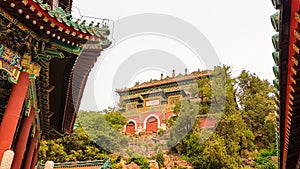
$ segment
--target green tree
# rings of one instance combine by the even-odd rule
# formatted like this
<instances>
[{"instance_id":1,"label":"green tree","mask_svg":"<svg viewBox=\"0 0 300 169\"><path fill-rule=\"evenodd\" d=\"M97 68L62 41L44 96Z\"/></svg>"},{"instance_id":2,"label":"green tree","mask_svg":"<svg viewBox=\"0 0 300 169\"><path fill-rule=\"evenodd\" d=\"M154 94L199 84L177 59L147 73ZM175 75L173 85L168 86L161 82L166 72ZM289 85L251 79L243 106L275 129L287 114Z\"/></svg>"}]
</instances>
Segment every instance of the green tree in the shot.
<instances>
[{"instance_id":1,"label":"green tree","mask_svg":"<svg viewBox=\"0 0 300 169\"><path fill-rule=\"evenodd\" d=\"M136 163L137 165L141 166L141 169L150 169L150 165L148 160L144 157L142 155L136 154L132 154L130 158L128 158L130 159L126 161L126 165L130 164L132 162Z\"/></svg>"},{"instance_id":2,"label":"green tree","mask_svg":"<svg viewBox=\"0 0 300 169\"><path fill-rule=\"evenodd\" d=\"M274 133L275 133L275 129L274 125L270 124L270 120L266 120L266 118L269 114L274 112L274 97L270 94L273 92L273 88L267 80L262 80L256 75L250 73L246 71L242 71L242 72L238 78L237 85L238 85L237 96L242 111L242 115L244 120L247 124L252 132L254 133L255 137L255 142L258 146L263 148L269 146L275 142L275 138Z\"/></svg>"},{"instance_id":3,"label":"green tree","mask_svg":"<svg viewBox=\"0 0 300 169\"><path fill-rule=\"evenodd\" d=\"M172 126L170 129L170 139L168 142L169 147L174 147L174 145L178 144L178 142L184 138L194 127L197 122L198 108L199 107L197 104L190 102L187 100L181 100L183 101L177 103L174 109L174 113L177 115L173 122L172 121ZM177 151L181 151L179 147L179 145L177 145ZM181 149L185 149L184 144L179 144L183 146Z\"/></svg>"},{"instance_id":4,"label":"green tree","mask_svg":"<svg viewBox=\"0 0 300 169\"><path fill-rule=\"evenodd\" d=\"M209 108L210 116L217 118L220 113L223 112L222 117L219 122L215 132L209 139L202 143L199 141L205 140L210 133L204 130L200 130L195 127L191 131L183 140L176 145L175 150L184 156L189 161L193 163L196 168L212 168L210 169L219 168L229 168L238 169L243 168L242 159L242 150L255 150L256 148L253 142L255 138L253 132L249 128L244 119L242 110L238 106L236 96L237 90L236 86L237 84L237 80L231 77L230 67L222 67L216 67L213 73L213 78L210 79L210 86L203 78L198 84L205 84L204 88L199 86L198 90L201 91L211 92L211 94L205 95L211 97L206 100L211 100L211 104ZM187 112L193 115L192 110L189 106L192 104L187 102L182 102L178 107L179 115L185 114L181 112ZM201 107L203 103L199 103L199 107ZM183 126L178 126L178 131L180 131L179 128Z\"/></svg>"},{"instance_id":5,"label":"green tree","mask_svg":"<svg viewBox=\"0 0 300 169\"><path fill-rule=\"evenodd\" d=\"M155 160L156 160L158 164L160 169L164 167L164 163L165 159L162 152L161 151L155 156Z\"/></svg>"},{"instance_id":6,"label":"green tree","mask_svg":"<svg viewBox=\"0 0 300 169\"><path fill-rule=\"evenodd\" d=\"M247 145L243 144L244 141L251 138L247 138L245 134L247 127L238 108L236 101L235 94L236 91L234 86L236 81L235 79L231 77L231 72L229 67L224 67L225 75L224 75L226 80L225 85L225 96L226 96L223 116L220 120L216 129L216 134L214 139L220 138L218 141L221 143L216 145L225 145L224 148L226 152L226 155L230 156L229 161L224 161L226 165L228 166L232 165L233 166L228 168L234 168L240 166L242 161L241 156L241 150L248 148L248 144L252 145L251 144L251 139ZM210 140L209 143L213 143L213 140ZM206 150L209 151L209 149ZM213 151L215 150L210 150Z\"/></svg>"},{"instance_id":7,"label":"green tree","mask_svg":"<svg viewBox=\"0 0 300 169\"><path fill-rule=\"evenodd\" d=\"M98 147L84 131L81 127L77 127L77 128L74 134L53 140L46 141L46 140L41 141L41 145L40 150L39 159L44 163L49 160L56 162L80 161L82 161L102 159L106 156L107 153L102 149Z\"/></svg>"},{"instance_id":8,"label":"green tree","mask_svg":"<svg viewBox=\"0 0 300 169\"><path fill-rule=\"evenodd\" d=\"M76 128L75 133L54 140L46 141L45 140L41 142L40 155L40 159L44 162L48 160L52 160L56 162L81 161L103 159L107 154L107 150L114 150L113 148L120 147L120 142L116 138L118 134L121 135L120 130L126 123L125 118L114 108L110 108L106 110L106 114L101 113L97 112L79 112L78 114L80 126ZM104 148L108 148L105 151Z\"/></svg>"},{"instance_id":9,"label":"green tree","mask_svg":"<svg viewBox=\"0 0 300 169\"><path fill-rule=\"evenodd\" d=\"M113 111L115 112L110 112L105 114L104 117L105 119L112 128L118 131L120 131L123 127L123 126L127 124L127 121L124 116L123 117L119 111Z\"/></svg>"},{"instance_id":10,"label":"green tree","mask_svg":"<svg viewBox=\"0 0 300 169\"><path fill-rule=\"evenodd\" d=\"M226 148L229 145L226 145L226 142L224 138L215 134L206 142L202 153L204 164L205 166L201 166L208 169L213 169L218 168L222 169L223 168L238 168L239 164L239 162L236 158L236 156L233 156L229 154Z\"/></svg>"},{"instance_id":11,"label":"green tree","mask_svg":"<svg viewBox=\"0 0 300 169\"><path fill-rule=\"evenodd\" d=\"M111 112L107 111L106 114L95 112L89 111L91 112L79 112L78 115L78 120L83 128L84 128L86 132L99 146L108 151L113 152L120 152L121 148L125 146L127 144L127 140L124 135L121 134L120 130L126 123L125 118L118 112Z\"/></svg>"},{"instance_id":12,"label":"green tree","mask_svg":"<svg viewBox=\"0 0 300 169\"><path fill-rule=\"evenodd\" d=\"M278 165L271 160L271 157L276 155L276 150L274 149L264 149L260 150L259 154L255 159L255 167L258 169L277 169L278 167Z\"/></svg>"}]
</instances>

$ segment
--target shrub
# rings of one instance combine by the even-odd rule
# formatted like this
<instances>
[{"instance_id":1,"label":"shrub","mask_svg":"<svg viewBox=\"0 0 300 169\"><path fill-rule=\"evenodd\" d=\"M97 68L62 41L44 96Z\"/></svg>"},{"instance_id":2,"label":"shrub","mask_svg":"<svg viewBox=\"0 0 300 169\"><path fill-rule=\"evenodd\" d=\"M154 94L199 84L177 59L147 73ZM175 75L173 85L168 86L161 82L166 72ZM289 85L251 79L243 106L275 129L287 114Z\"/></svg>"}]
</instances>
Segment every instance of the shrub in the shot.
<instances>
[{"instance_id":1,"label":"shrub","mask_svg":"<svg viewBox=\"0 0 300 169\"><path fill-rule=\"evenodd\" d=\"M157 162L159 166L159 168L163 168L164 167L164 163L165 159L163 155L164 154L160 152L160 153L157 154L155 159L156 159Z\"/></svg>"},{"instance_id":2,"label":"shrub","mask_svg":"<svg viewBox=\"0 0 300 169\"><path fill-rule=\"evenodd\" d=\"M132 162L136 163L137 165L141 166L141 169L150 169L150 167L149 163L147 159L141 155L135 154L133 154L130 159L126 162L126 165L130 164Z\"/></svg>"},{"instance_id":3,"label":"shrub","mask_svg":"<svg viewBox=\"0 0 300 169\"><path fill-rule=\"evenodd\" d=\"M264 149L260 150L260 151L258 155L255 159L255 167L258 169L276 169L278 168L277 164L272 161L271 158L271 157L276 155L276 151L273 149Z\"/></svg>"}]
</instances>

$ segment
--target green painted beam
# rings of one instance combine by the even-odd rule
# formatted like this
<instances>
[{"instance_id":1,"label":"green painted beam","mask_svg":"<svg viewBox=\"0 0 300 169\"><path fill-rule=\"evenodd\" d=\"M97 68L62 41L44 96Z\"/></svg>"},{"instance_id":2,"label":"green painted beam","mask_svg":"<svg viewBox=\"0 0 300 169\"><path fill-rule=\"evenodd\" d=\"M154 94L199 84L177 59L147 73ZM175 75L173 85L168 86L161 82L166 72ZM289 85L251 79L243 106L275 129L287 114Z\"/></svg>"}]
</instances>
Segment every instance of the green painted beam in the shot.
<instances>
[{"instance_id":1,"label":"green painted beam","mask_svg":"<svg viewBox=\"0 0 300 169\"><path fill-rule=\"evenodd\" d=\"M279 9L280 5L281 5L280 0L272 0L272 3L275 9Z\"/></svg>"},{"instance_id":2,"label":"green painted beam","mask_svg":"<svg viewBox=\"0 0 300 169\"><path fill-rule=\"evenodd\" d=\"M272 36L272 42L274 47L278 52L279 50L279 33L277 33Z\"/></svg>"},{"instance_id":3,"label":"green painted beam","mask_svg":"<svg viewBox=\"0 0 300 169\"><path fill-rule=\"evenodd\" d=\"M279 53L280 52L276 51L272 53L272 56L276 65L279 65L279 57L280 59Z\"/></svg>"},{"instance_id":4,"label":"green painted beam","mask_svg":"<svg viewBox=\"0 0 300 169\"><path fill-rule=\"evenodd\" d=\"M272 15L271 15L270 19L271 17L271 22L273 26L273 28L276 29L274 30L278 32L280 27L279 23L280 25L280 12L277 12L275 13Z\"/></svg>"},{"instance_id":5,"label":"green painted beam","mask_svg":"<svg viewBox=\"0 0 300 169\"><path fill-rule=\"evenodd\" d=\"M279 78L279 66L273 66L273 72L276 78Z\"/></svg>"},{"instance_id":6,"label":"green painted beam","mask_svg":"<svg viewBox=\"0 0 300 169\"><path fill-rule=\"evenodd\" d=\"M279 89L279 80L278 79L274 79L273 82L275 88Z\"/></svg>"}]
</instances>

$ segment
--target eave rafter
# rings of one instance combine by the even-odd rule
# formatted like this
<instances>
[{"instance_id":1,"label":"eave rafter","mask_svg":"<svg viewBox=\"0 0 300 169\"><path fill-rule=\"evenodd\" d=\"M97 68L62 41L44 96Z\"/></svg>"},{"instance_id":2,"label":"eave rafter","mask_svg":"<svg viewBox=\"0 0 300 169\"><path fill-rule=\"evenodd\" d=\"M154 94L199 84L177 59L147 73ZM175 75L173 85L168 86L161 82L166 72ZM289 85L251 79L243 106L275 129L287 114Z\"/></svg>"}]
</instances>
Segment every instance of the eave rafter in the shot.
<instances>
[{"instance_id":1,"label":"eave rafter","mask_svg":"<svg viewBox=\"0 0 300 169\"><path fill-rule=\"evenodd\" d=\"M41 130L45 133L47 138L52 138L51 131L56 130L60 130L53 132L62 134L66 131L72 131L74 121L79 105L83 90L87 77L97 58L102 50L108 47L112 43L108 39L110 32L107 22L98 23L94 25L93 22L88 25L85 21L75 20L70 14L59 7L53 10L44 0L0 0L0 44L4 44L17 53L8 57L0 59L0 66L12 68L10 73L14 73L16 78L11 80L16 82L19 71L36 70L31 67L38 67L40 71L38 75L35 75L36 72L29 72L35 80L35 84L32 83L31 89L32 99L30 103L35 107L40 110L39 116L41 124ZM57 94L57 86L53 85L57 82L61 84L58 79L54 84L53 76L50 72L50 67L56 70L56 66L51 67L54 60L59 60L63 62L68 62L62 78L69 79L68 85L59 90L68 91L67 95L66 104L57 108L53 108L53 98L57 97L61 98L61 94ZM59 124L51 124L51 120L58 118L57 114L63 114L63 130L59 129ZM16 67L12 62L8 63L5 59L15 60L20 59L25 66ZM78 93L72 95L72 87L78 89ZM73 97L77 97L74 103L70 101ZM60 108L65 106L65 110L60 112ZM73 118L66 120L64 119L69 117ZM10 36L15 38L9 40ZM83 56L78 56L83 53Z\"/></svg>"},{"instance_id":2,"label":"eave rafter","mask_svg":"<svg viewBox=\"0 0 300 169\"><path fill-rule=\"evenodd\" d=\"M0 16L1 18L0 23L0 27L2 31L0 33L1 37L6 37L11 35L15 37L15 39L3 38L2 40L0 37L0 42L4 43L11 48L16 50L17 52L22 53L26 52L32 54L34 60L49 60L52 58L65 58L62 52L58 51L58 49L55 45L55 41L50 43L50 39L43 38L29 28L11 15L5 11L0 7ZM67 50L71 53L74 52L79 53L81 49L73 46L74 50Z\"/></svg>"},{"instance_id":3,"label":"eave rafter","mask_svg":"<svg viewBox=\"0 0 300 169\"><path fill-rule=\"evenodd\" d=\"M92 21L88 26L84 19L81 23L80 20L73 21L72 15L59 7L53 10L49 4L45 3L41 0L25 0L19 1L7 0L5 1L0 1L0 3L11 9L10 10L15 12L30 22L31 22L32 26L37 28L45 34L45 35L72 46L80 46L87 41L97 42L106 46L109 46L111 43L107 38L110 33L109 28L106 22L100 23L94 26Z\"/></svg>"},{"instance_id":4,"label":"eave rafter","mask_svg":"<svg viewBox=\"0 0 300 169\"><path fill-rule=\"evenodd\" d=\"M300 56L300 9L299 11L300 1L289 1L275 0L271 0L275 8L281 10L271 16L271 21L274 28L279 33L273 36L272 40L274 47L277 50L272 54L276 65L273 68L276 79L274 81L275 90L277 115L279 134L279 140L277 142L280 146L279 164L279 169L294 168L299 168L299 163L300 145L299 138L300 124L299 126L300 116L299 112L300 106L300 90L299 86L300 82L300 75L299 77L300 70L299 66Z\"/></svg>"}]
</instances>

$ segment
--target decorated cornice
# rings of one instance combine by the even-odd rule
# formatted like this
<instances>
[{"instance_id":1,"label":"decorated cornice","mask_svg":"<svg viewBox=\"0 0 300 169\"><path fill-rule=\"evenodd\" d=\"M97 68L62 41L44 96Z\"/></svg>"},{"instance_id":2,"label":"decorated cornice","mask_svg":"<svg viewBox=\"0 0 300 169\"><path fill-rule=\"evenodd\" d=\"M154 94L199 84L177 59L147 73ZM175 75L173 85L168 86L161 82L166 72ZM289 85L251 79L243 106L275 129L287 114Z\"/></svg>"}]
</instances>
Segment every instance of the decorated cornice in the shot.
<instances>
[{"instance_id":1,"label":"decorated cornice","mask_svg":"<svg viewBox=\"0 0 300 169\"><path fill-rule=\"evenodd\" d=\"M53 49L57 49L71 53L71 54L80 55L82 51L83 47L72 46L70 45L66 45L59 41L53 41L49 44L51 44L51 48Z\"/></svg>"},{"instance_id":2,"label":"decorated cornice","mask_svg":"<svg viewBox=\"0 0 300 169\"><path fill-rule=\"evenodd\" d=\"M63 53L58 51L56 47L52 45L57 41L49 43L50 41L49 39L45 39L41 38L35 33L23 24L4 11L0 7L0 30L1 28L0 37L0 42L5 44L19 53L31 53L34 60L49 60L52 58L64 58ZM69 52L73 54L79 54L81 49L70 45L64 48L59 49ZM75 51L72 51L73 48L79 49Z\"/></svg>"},{"instance_id":3,"label":"decorated cornice","mask_svg":"<svg viewBox=\"0 0 300 169\"><path fill-rule=\"evenodd\" d=\"M0 70L3 70L9 75L8 80L9 81L12 83L17 83L20 73L20 70L13 67L9 65L5 62L4 63L1 59L0 62Z\"/></svg>"},{"instance_id":4,"label":"decorated cornice","mask_svg":"<svg viewBox=\"0 0 300 169\"><path fill-rule=\"evenodd\" d=\"M12 24L14 25L19 29L36 40L38 41L41 40L38 35L39 34L37 34L33 31L30 29L25 25L15 18L9 14L2 8L0 6L0 15L6 19ZM5 24L0 26L4 27L2 26L9 27L10 27L10 25L5 23ZM3 31L2 29L4 28L1 28L2 32Z\"/></svg>"},{"instance_id":5,"label":"decorated cornice","mask_svg":"<svg viewBox=\"0 0 300 169\"><path fill-rule=\"evenodd\" d=\"M1 0L0 4L4 4L17 12L27 20L31 21L33 26L37 27L47 35L60 41L73 46L79 46L87 41L97 41L100 43L104 43L108 45L112 42L107 40L107 37L110 33L109 27L104 23L99 23L95 25L92 21L90 24L86 24L86 21L75 20L70 13L67 12L60 7L56 8L52 10L50 5L42 1L44 0L29 0L15 1Z\"/></svg>"},{"instance_id":6,"label":"decorated cornice","mask_svg":"<svg viewBox=\"0 0 300 169\"><path fill-rule=\"evenodd\" d=\"M30 78L36 79L35 78L40 75L39 74L41 67L36 63L32 62L32 59L30 55L26 53L22 56L21 56L16 52L12 51L11 49L6 47L2 44L0 44L0 69L5 70L10 76L9 80L13 83L15 83L17 82L21 71L27 72L30 74Z\"/></svg>"},{"instance_id":7,"label":"decorated cornice","mask_svg":"<svg viewBox=\"0 0 300 169\"><path fill-rule=\"evenodd\" d=\"M30 95L29 107L38 110L37 103L41 111L40 115L41 129L47 138L51 138L51 116L56 113L63 113L58 110L52 110L50 104L52 104L53 97L60 97L61 95L57 94L53 94L56 86L50 83L50 79L56 79L56 75L52 75L50 71L50 59L55 58L65 59L65 56L72 57L72 61L77 58L75 66L70 60L67 71L71 71L72 66L74 66L72 70L78 68L84 67L84 77L85 78L102 50L108 47L111 43L107 38L110 33L110 28L104 22L96 24L92 23L86 23L86 21L75 20L69 13L60 8L51 9L49 5L42 0L0 0L0 45L1 49L0 60L0 69L5 70L8 74L11 82L17 83L20 72L24 71L29 73L32 82L38 76L36 83L31 82L29 91ZM81 52L86 53L91 61L90 63L81 65L77 61ZM70 113L66 117L74 116L77 110L69 109L65 112ZM86 81L79 79L80 88L83 88ZM66 131L60 131L59 127L55 126L57 131L52 134L63 133ZM65 106L69 108L73 106L70 102L66 101ZM64 75L65 79L73 77L73 71L70 76ZM72 122L65 127L72 127ZM38 89L38 96L36 93L35 85ZM71 87L63 90L71 90ZM78 99L80 102L80 93Z\"/></svg>"}]
</instances>

